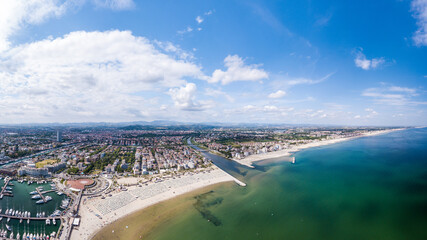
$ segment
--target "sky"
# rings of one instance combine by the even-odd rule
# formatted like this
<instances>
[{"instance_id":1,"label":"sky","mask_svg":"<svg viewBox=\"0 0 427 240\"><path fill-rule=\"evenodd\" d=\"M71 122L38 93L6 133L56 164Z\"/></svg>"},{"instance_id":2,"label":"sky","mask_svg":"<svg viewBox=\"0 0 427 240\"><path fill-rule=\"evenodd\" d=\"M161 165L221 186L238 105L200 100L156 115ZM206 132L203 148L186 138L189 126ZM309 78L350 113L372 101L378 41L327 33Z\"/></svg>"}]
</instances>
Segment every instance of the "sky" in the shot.
<instances>
[{"instance_id":1,"label":"sky","mask_svg":"<svg viewBox=\"0 0 427 240\"><path fill-rule=\"evenodd\" d=\"M0 123L109 122L166 120L188 122L315 124L362 125L427 125L427 0L367 0L353 1L331 0L274 0L270 1L232 0L177 1L171 0L142 1L122 0L0 0Z\"/></svg>"}]
</instances>

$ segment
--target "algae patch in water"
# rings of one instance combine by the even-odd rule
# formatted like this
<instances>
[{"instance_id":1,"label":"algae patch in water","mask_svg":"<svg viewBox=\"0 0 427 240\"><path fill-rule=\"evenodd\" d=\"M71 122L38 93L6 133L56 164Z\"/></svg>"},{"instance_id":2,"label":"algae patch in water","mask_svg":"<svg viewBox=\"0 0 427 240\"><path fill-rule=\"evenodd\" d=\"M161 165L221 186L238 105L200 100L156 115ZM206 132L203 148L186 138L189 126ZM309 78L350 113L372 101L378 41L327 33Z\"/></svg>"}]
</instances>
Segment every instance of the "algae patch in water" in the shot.
<instances>
[{"instance_id":1,"label":"algae patch in water","mask_svg":"<svg viewBox=\"0 0 427 240\"><path fill-rule=\"evenodd\" d=\"M203 218L207 219L210 222L216 226L220 226L222 224L220 220L220 219L213 215L211 211L207 208L209 208L213 206L221 204L224 198L220 197L210 199L210 195L214 193L214 191L210 191L205 193L195 196L196 201L193 205L197 211L201 214Z\"/></svg>"}]
</instances>

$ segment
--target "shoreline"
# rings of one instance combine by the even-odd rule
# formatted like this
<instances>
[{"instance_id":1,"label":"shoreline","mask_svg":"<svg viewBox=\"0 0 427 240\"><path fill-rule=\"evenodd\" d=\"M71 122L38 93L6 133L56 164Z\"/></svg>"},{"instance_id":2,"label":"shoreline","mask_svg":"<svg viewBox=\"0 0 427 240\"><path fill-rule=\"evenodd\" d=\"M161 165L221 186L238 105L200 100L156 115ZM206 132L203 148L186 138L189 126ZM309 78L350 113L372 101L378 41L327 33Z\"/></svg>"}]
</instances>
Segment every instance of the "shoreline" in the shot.
<instances>
[{"instance_id":1,"label":"shoreline","mask_svg":"<svg viewBox=\"0 0 427 240\"><path fill-rule=\"evenodd\" d=\"M293 146L290 148L277 151L260 154L254 154L242 159L230 159L233 161L251 168L254 168L253 163L256 162L274 158L285 157L291 156L295 153L305 149L322 146L338 143L363 137L374 136L382 134L386 134L391 132L404 130L408 128L399 128L397 129L382 130L378 131L365 133L357 136L347 137L342 138L330 139L319 141L315 141L308 143ZM292 161L291 159L288 161Z\"/></svg>"},{"instance_id":2,"label":"shoreline","mask_svg":"<svg viewBox=\"0 0 427 240\"><path fill-rule=\"evenodd\" d=\"M79 227L73 230L70 239L74 240L89 239L93 238L101 229L114 222L127 216L159 203L196 190L220 183L233 182L241 186L247 186L243 183L224 171L213 165L213 170L190 174L174 179L170 179L156 183L149 183L142 187L132 186L126 191L115 192L112 196L104 199L99 198L92 198L84 197L80 209L81 223Z\"/></svg>"}]
</instances>

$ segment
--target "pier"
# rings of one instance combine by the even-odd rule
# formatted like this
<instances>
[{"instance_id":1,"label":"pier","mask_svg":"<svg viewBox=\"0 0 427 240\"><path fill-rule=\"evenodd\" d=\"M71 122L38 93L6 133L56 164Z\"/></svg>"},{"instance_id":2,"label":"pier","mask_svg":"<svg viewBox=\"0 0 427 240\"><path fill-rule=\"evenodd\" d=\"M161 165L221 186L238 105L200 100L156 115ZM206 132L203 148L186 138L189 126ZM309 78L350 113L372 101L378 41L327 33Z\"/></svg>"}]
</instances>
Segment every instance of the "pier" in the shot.
<instances>
[{"instance_id":1,"label":"pier","mask_svg":"<svg viewBox=\"0 0 427 240\"><path fill-rule=\"evenodd\" d=\"M4 214L0 214L0 217L7 218L16 219L20 220L18 219L28 220L26 219L35 220L44 220L48 219L52 220L53 219L57 220L61 219L61 216L49 217L51 216L43 217L21 217L8 215Z\"/></svg>"},{"instance_id":2,"label":"pier","mask_svg":"<svg viewBox=\"0 0 427 240\"><path fill-rule=\"evenodd\" d=\"M39 194L45 204L47 202L43 194L50 193L48 192L53 192L56 190L52 190L40 191L37 187L36 190L38 194Z\"/></svg>"},{"instance_id":3,"label":"pier","mask_svg":"<svg viewBox=\"0 0 427 240\"><path fill-rule=\"evenodd\" d=\"M5 182L4 185L1 190L0 195L1 196L0 199L4 196L8 196L13 197L13 194L6 192L5 192L8 185L10 181L10 178L5 178Z\"/></svg>"}]
</instances>

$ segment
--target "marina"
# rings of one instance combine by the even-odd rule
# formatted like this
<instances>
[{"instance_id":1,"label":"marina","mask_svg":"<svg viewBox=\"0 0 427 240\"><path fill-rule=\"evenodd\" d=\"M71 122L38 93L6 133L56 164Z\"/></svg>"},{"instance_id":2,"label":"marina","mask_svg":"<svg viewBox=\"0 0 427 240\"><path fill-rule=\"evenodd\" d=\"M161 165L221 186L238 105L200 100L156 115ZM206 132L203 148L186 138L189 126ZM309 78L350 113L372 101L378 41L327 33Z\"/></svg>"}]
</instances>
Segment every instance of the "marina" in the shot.
<instances>
[{"instance_id":1,"label":"marina","mask_svg":"<svg viewBox=\"0 0 427 240\"><path fill-rule=\"evenodd\" d=\"M69 200L67 196L61 192L58 192L54 184L46 181L34 181L14 180L10 178L0 179L1 194L8 197L0 198L0 237L11 239L49 239L55 237L61 224L61 218L64 210L69 204ZM7 193L9 191L14 193Z\"/></svg>"}]
</instances>

